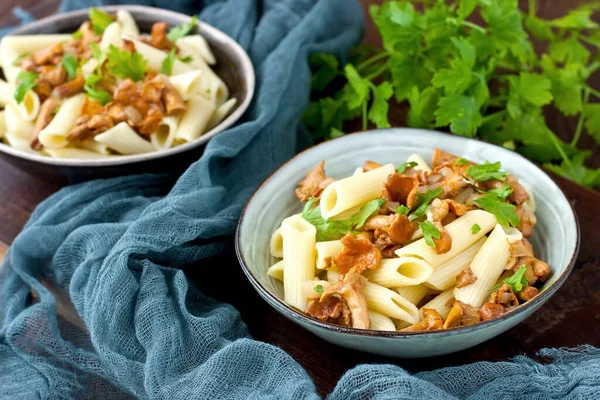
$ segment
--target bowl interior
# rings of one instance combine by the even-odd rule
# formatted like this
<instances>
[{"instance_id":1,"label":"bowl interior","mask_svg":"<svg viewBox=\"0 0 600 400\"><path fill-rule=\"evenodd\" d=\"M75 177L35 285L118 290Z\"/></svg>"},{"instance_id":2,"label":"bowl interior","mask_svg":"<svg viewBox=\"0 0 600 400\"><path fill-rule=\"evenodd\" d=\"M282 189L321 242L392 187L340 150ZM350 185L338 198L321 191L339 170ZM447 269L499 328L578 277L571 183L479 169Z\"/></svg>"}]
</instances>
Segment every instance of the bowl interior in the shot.
<instances>
[{"instance_id":1,"label":"bowl interior","mask_svg":"<svg viewBox=\"0 0 600 400\"><path fill-rule=\"evenodd\" d=\"M537 206L536 214L537 224L531 239L538 257L548 262L554 275L545 285L544 289L552 285L568 268L577 250L578 230L576 219L569 203L555 183L542 171L529 161L514 152L478 141L429 131L410 129L387 129L350 135L319 145L298 155L273 174L256 192L246 207L240 222L237 245L240 256L244 259L247 270L265 290L282 302L270 302L279 310L289 314L292 309L283 303L283 284L266 275L266 270L278 260L270 256L269 245L271 234L280 224L284 218L301 211L303 206L295 196L294 189L309 170L322 160L326 161L325 167L328 175L337 178L348 176L367 159L383 163L393 163L397 165L405 161L411 154L415 153L430 161L433 148L437 147L480 163L487 161L501 161L503 169L515 174L532 188Z\"/></svg>"},{"instance_id":2,"label":"bowl interior","mask_svg":"<svg viewBox=\"0 0 600 400\"><path fill-rule=\"evenodd\" d=\"M236 104L227 117L211 130L205 133L194 141L169 149L136 155L126 155L97 160L72 160L54 159L24 152L13 149L0 143L0 150L12 153L16 152L19 156L48 164L75 166L82 164L86 166L93 166L116 165L147 160L179 153L207 142L210 138L231 125L239 119L250 103L254 90L255 79L252 64L249 58L242 48L230 37L208 24L198 21L193 32L201 35L207 40L215 56L217 63L211 67L215 72L225 83L229 89L231 98L236 98ZM88 17L88 8L63 14L59 14L28 24L13 31L10 35L54 34L59 33L73 33ZM125 9L130 12L143 33L149 33L154 22L161 21L167 22L171 27L189 22L190 17L186 15L167 10L149 7L125 5L121 6L99 7L108 12L115 12L119 9Z\"/></svg>"}]
</instances>

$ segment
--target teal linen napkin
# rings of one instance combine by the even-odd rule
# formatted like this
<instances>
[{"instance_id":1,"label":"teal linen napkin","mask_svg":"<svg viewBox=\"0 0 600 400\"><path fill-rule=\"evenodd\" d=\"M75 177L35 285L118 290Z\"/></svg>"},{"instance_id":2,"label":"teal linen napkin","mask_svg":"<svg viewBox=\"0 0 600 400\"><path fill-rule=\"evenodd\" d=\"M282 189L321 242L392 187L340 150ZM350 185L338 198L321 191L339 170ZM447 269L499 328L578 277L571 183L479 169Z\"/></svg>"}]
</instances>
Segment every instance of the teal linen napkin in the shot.
<instances>
[{"instance_id":1,"label":"teal linen napkin","mask_svg":"<svg viewBox=\"0 0 600 400\"><path fill-rule=\"evenodd\" d=\"M203 156L175 181L169 175L147 175L100 180L67 187L40 204L12 246L0 271L0 399L70 398L263 399L318 399L313 383L298 364L278 347L252 340L236 309L207 297L188 283L180 267L194 262L198 269L214 267L205 260L229 247L241 209L255 187L275 169L311 142L299 119L308 102L310 85L309 55L314 52L329 52L341 57L360 40L364 17L356 0L161 0L136 2L195 14L235 38L249 52L257 72L256 96L243 121L210 141ZM545 355L555 357L555 363L543 366L522 357L509 363L481 363L413 375L393 365L363 365L350 370L338 383L330 399L465 398L548 398L598 398L600 382L598 351L592 347L573 351L549 350ZM55 297L40 281L50 280L72 300L88 331L57 316ZM80 0L63 2L60 11L119 2ZM35 292L39 301L32 302L31 291Z\"/></svg>"}]
</instances>

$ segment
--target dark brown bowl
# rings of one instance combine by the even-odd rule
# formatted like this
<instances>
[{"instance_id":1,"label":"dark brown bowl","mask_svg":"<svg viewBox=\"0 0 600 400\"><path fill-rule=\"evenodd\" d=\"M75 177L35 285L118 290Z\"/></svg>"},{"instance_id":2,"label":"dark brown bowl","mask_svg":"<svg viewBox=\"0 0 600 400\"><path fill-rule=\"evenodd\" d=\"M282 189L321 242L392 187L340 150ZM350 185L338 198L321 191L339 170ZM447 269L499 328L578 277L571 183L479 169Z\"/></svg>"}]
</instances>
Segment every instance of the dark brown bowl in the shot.
<instances>
[{"instance_id":1,"label":"dark brown bowl","mask_svg":"<svg viewBox=\"0 0 600 400\"><path fill-rule=\"evenodd\" d=\"M216 58L217 62L213 69L229 88L230 96L237 99L236 106L220 124L193 141L170 149L135 155L114 156L110 158L93 160L51 158L21 151L4 144L0 143L0 156L12 164L31 173L50 179L55 179L65 176L72 182L92 179L151 172L173 172L183 170L202 155L206 143L215 136L238 121L250 104L255 89L255 77L253 65L243 48L229 36L208 24L198 21L194 32L203 36L208 42ZM54 15L23 26L13 31L10 35L54 34L59 33L73 33L88 17L89 8L61 14ZM119 9L125 9L131 13L142 32L149 32L153 23L163 21L172 26L188 23L192 17L176 12L150 7L130 5L100 7L105 11L114 13Z\"/></svg>"}]
</instances>

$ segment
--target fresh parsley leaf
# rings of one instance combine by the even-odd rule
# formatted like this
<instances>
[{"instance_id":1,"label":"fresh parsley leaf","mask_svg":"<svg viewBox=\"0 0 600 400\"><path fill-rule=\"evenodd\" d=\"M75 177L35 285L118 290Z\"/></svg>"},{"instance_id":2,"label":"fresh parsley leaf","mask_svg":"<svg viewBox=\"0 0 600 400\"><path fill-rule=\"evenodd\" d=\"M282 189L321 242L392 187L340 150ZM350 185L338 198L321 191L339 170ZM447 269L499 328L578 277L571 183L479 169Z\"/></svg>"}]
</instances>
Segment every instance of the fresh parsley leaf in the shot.
<instances>
[{"instance_id":1,"label":"fresh parsley leaf","mask_svg":"<svg viewBox=\"0 0 600 400\"><path fill-rule=\"evenodd\" d=\"M385 203L385 199L375 199L370 201L363 206L361 208L358 213L357 213L351 217L350 222L353 226L354 224L357 229L361 228L369 217L379 210L380 207Z\"/></svg>"},{"instance_id":2,"label":"fresh parsley leaf","mask_svg":"<svg viewBox=\"0 0 600 400\"><path fill-rule=\"evenodd\" d=\"M472 81L472 74L471 69L460 60L454 60L451 64L452 68L448 69L444 68L439 70L434 76L431 83L436 87L443 87L447 95L463 94L469 87Z\"/></svg>"},{"instance_id":3,"label":"fresh parsley leaf","mask_svg":"<svg viewBox=\"0 0 600 400\"><path fill-rule=\"evenodd\" d=\"M434 120L434 112L436 111L438 102L440 98L440 91L432 86L425 88L422 92L414 85L408 96L410 106L407 123L410 127L421 128L431 128L435 127Z\"/></svg>"},{"instance_id":4,"label":"fresh parsley leaf","mask_svg":"<svg viewBox=\"0 0 600 400\"><path fill-rule=\"evenodd\" d=\"M90 8L89 17L93 28L96 35L100 35L104 33L105 29L114 21L110 14L109 14L94 7Z\"/></svg>"},{"instance_id":5,"label":"fresh parsley leaf","mask_svg":"<svg viewBox=\"0 0 600 400\"><path fill-rule=\"evenodd\" d=\"M103 58L103 54L98 44L94 42L90 43L90 45L92 52L92 57L95 59L99 61Z\"/></svg>"},{"instance_id":6,"label":"fresh parsley leaf","mask_svg":"<svg viewBox=\"0 0 600 400\"><path fill-rule=\"evenodd\" d=\"M560 18L551 21L551 23L554 27L566 29L594 29L598 28L598 24L591 19L592 10L586 9L577 9L571 11L566 15Z\"/></svg>"},{"instance_id":7,"label":"fresh parsley leaf","mask_svg":"<svg viewBox=\"0 0 600 400\"><path fill-rule=\"evenodd\" d=\"M569 38L562 40L553 41L548 48L549 55L557 62L562 63L569 63L585 65L589 61L591 54L589 50L582 44L576 36L572 35Z\"/></svg>"},{"instance_id":8,"label":"fresh parsley leaf","mask_svg":"<svg viewBox=\"0 0 600 400\"><path fill-rule=\"evenodd\" d=\"M351 230L352 224L351 222L347 220L337 221L324 219L321 214L320 210L320 206L314 206L318 200L317 198L311 198L306 204L303 210L302 215L305 220L314 225L317 231L316 236L316 241L326 241L339 239Z\"/></svg>"},{"instance_id":9,"label":"fresh parsley leaf","mask_svg":"<svg viewBox=\"0 0 600 400\"><path fill-rule=\"evenodd\" d=\"M39 74L27 71L23 71L18 74L16 78L17 86L13 96L18 105L22 102L27 92L37 86L36 80L39 78Z\"/></svg>"},{"instance_id":10,"label":"fresh parsley leaf","mask_svg":"<svg viewBox=\"0 0 600 400\"><path fill-rule=\"evenodd\" d=\"M470 178L476 181L485 181L494 179L501 180L505 180L507 173L500 170L501 166L501 162L491 163L486 161L484 164L472 165L467 168L466 173Z\"/></svg>"},{"instance_id":11,"label":"fresh parsley leaf","mask_svg":"<svg viewBox=\"0 0 600 400\"><path fill-rule=\"evenodd\" d=\"M477 204L484 210L494 215L499 223L506 228L510 226L517 227L521 224L518 216L515 211L516 207L499 199L494 193L487 193L487 194L473 202Z\"/></svg>"},{"instance_id":12,"label":"fresh parsley leaf","mask_svg":"<svg viewBox=\"0 0 600 400\"><path fill-rule=\"evenodd\" d=\"M91 74L86 80L84 86L84 90L89 98L90 98L102 105L106 105L112 98L110 94L104 90L100 90L96 89L96 84L102 79L99 75Z\"/></svg>"},{"instance_id":13,"label":"fresh parsley leaf","mask_svg":"<svg viewBox=\"0 0 600 400\"><path fill-rule=\"evenodd\" d=\"M585 126L587 131L589 135L593 137L597 143L600 143L600 103L596 103L592 104L587 104L584 109L583 112L585 122Z\"/></svg>"},{"instance_id":14,"label":"fresh parsley leaf","mask_svg":"<svg viewBox=\"0 0 600 400\"><path fill-rule=\"evenodd\" d=\"M316 71L312 73L311 88L318 91L324 90L333 80L337 76L340 74L339 67L339 62L336 57L330 54L320 53L315 53L310 56L310 65Z\"/></svg>"},{"instance_id":15,"label":"fresh parsley leaf","mask_svg":"<svg viewBox=\"0 0 600 400\"><path fill-rule=\"evenodd\" d=\"M166 75L169 76L172 74L173 65L176 57L175 48L172 48L165 59L163 61L161 67L161 73Z\"/></svg>"},{"instance_id":16,"label":"fresh parsley leaf","mask_svg":"<svg viewBox=\"0 0 600 400\"><path fill-rule=\"evenodd\" d=\"M13 67L14 66L18 65L21 60L25 58L30 56L31 54L31 52L25 52L27 53L23 53L16 58L15 59L12 63Z\"/></svg>"},{"instance_id":17,"label":"fresh parsley leaf","mask_svg":"<svg viewBox=\"0 0 600 400\"><path fill-rule=\"evenodd\" d=\"M188 56L182 57L178 57L179 60L184 63L189 63L193 61L193 57L189 55Z\"/></svg>"},{"instance_id":18,"label":"fresh parsley leaf","mask_svg":"<svg viewBox=\"0 0 600 400\"><path fill-rule=\"evenodd\" d=\"M450 125L450 130L456 134L469 137L473 137L482 122L481 114L474 97L462 95L453 95L440 98L438 102L438 108L435 112L436 122L436 126L439 127Z\"/></svg>"},{"instance_id":19,"label":"fresh parsley leaf","mask_svg":"<svg viewBox=\"0 0 600 400\"><path fill-rule=\"evenodd\" d=\"M314 287L314 291L318 293L322 293L323 291L324 290L322 285L317 285Z\"/></svg>"},{"instance_id":20,"label":"fresh parsley leaf","mask_svg":"<svg viewBox=\"0 0 600 400\"><path fill-rule=\"evenodd\" d=\"M426 244L431 247L435 247L435 243L433 239L441 239L441 232L428 220L419 223L419 227L420 227L423 234Z\"/></svg>"},{"instance_id":21,"label":"fresh parsley leaf","mask_svg":"<svg viewBox=\"0 0 600 400\"><path fill-rule=\"evenodd\" d=\"M462 157L458 157L455 163L456 165L461 166L468 164L469 162L468 160Z\"/></svg>"},{"instance_id":22,"label":"fresh parsley leaf","mask_svg":"<svg viewBox=\"0 0 600 400\"><path fill-rule=\"evenodd\" d=\"M431 201L442 193L443 189L439 188L434 190L428 190L424 195L420 193L417 196L417 202L418 206L417 207L412 214L412 215L416 217L420 217L424 215L426 211L426 208Z\"/></svg>"},{"instance_id":23,"label":"fresh parsley leaf","mask_svg":"<svg viewBox=\"0 0 600 400\"><path fill-rule=\"evenodd\" d=\"M410 212L410 208L404 205L401 205L397 207L396 212L397 213L402 215L406 215Z\"/></svg>"},{"instance_id":24,"label":"fresh parsley leaf","mask_svg":"<svg viewBox=\"0 0 600 400\"><path fill-rule=\"evenodd\" d=\"M501 200L505 200L512 192L513 191L509 184L505 184L501 186L501 187L487 191L487 193L492 194L497 197Z\"/></svg>"},{"instance_id":25,"label":"fresh parsley leaf","mask_svg":"<svg viewBox=\"0 0 600 400\"><path fill-rule=\"evenodd\" d=\"M377 86L371 86L373 98L372 104L368 113L368 119L375 124L377 128L385 128L391 126L387 117L389 105L388 99L391 98L394 92L390 82L384 82Z\"/></svg>"},{"instance_id":26,"label":"fresh parsley leaf","mask_svg":"<svg viewBox=\"0 0 600 400\"><path fill-rule=\"evenodd\" d=\"M585 166L585 159L590 156L590 152L580 152L570 159L570 165L564 161L559 165L551 164L544 164L544 167L555 173L589 188L593 188L600 185L600 169L593 169Z\"/></svg>"},{"instance_id":27,"label":"fresh parsley leaf","mask_svg":"<svg viewBox=\"0 0 600 400\"><path fill-rule=\"evenodd\" d=\"M77 31L73 32L71 36L72 36L73 39L79 39L83 38L83 34L79 28Z\"/></svg>"},{"instance_id":28,"label":"fresh parsley leaf","mask_svg":"<svg viewBox=\"0 0 600 400\"><path fill-rule=\"evenodd\" d=\"M462 19L466 19L468 16L472 14L474 10L477 5L477 0L462 0L459 2L459 6L457 12L458 16Z\"/></svg>"},{"instance_id":29,"label":"fresh parsley leaf","mask_svg":"<svg viewBox=\"0 0 600 400\"><path fill-rule=\"evenodd\" d=\"M109 45L109 50L106 56L108 61L107 65L107 69L110 74L119 78L124 79L130 78L135 81L139 81L144 79L144 74L147 67L147 61L143 58L141 54L136 51L132 52L120 49L113 45Z\"/></svg>"},{"instance_id":30,"label":"fresh parsley leaf","mask_svg":"<svg viewBox=\"0 0 600 400\"><path fill-rule=\"evenodd\" d=\"M61 61L63 66L67 72L69 80L70 80L74 79L77 75L78 62L76 58L71 54L69 53L65 53Z\"/></svg>"},{"instance_id":31,"label":"fresh parsley leaf","mask_svg":"<svg viewBox=\"0 0 600 400\"><path fill-rule=\"evenodd\" d=\"M196 24L197 20L197 16L194 15L189 23L177 26L170 29L167 35L168 40L174 43L179 39L185 36L190 33Z\"/></svg>"},{"instance_id":32,"label":"fresh parsley leaf","mask_svg":"<svg viewBox=\"0 0 600 400\"><path fill-rule=\"evenodd\" d=\"M547 78L541 75L522 71L518 77L512 76L509 77L510 87L509 95L511 99L509 100L509 106L510 108L510 100L515 101L520 101L531 104L535 106L543 106L548 104L552 101L553 97L551 93L551 81ZM517 114L509 108L508 111L513 117Z\"/></svg>"},{"instance_id":33,"label":"fresh parsley leaf","mask_svg":"<svg viewBox=\"0 0 600 400\"><path fill-rule=\"evenodd\" d=\"M409 162L405 162L401 164L396 168L396 172L403 174L407 168L413 168L418 165L418 163L413 161Z\"/></svg>"},{"instance_id":34,"label":"fresh parsley leaf","mask_svg":"<svg viewBox=\"0 0 600 400\"><path fill-rule=\"evenodd\" d=\"M471 231L473 235L474 235L480 232L481 228L478 224L473 224L471 228Z\"/></svg>"},{"instance_id":35,"label":"fresh parsley leaf","mask_svg":"<svg viewBox=\"0 0 600 400\"><path fill-rule=\"evenodd\" d=\"M511 276L503 280L503 283L510 285L514 293L518 293L524 289L522 288L529 286L527 277L525 275L527 268L523 265Z\"/></svg>"},{"instance_id":36,"label":"fresh parsley leaf","mask_svg":"<svg viewBox=\"0 0 600 400\"><path fill-rule=\"evenodd\" d=\"M370 92L369 87L369 82L363 79L352 65L347 64L344 70L346 78L348 79L349 85L344 86L345 92L345 96L347 103L349 109L358 109L364 102L368 101Z\"/></svg>"}]
</instances>

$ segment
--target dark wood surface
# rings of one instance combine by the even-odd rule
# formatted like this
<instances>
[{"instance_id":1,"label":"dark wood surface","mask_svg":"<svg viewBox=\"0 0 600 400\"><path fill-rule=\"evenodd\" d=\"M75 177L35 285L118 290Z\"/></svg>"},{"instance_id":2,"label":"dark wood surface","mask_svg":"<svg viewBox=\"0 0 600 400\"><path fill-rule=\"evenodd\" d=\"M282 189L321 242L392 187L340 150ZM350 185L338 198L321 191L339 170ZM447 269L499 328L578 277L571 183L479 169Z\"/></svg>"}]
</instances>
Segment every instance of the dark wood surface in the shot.
<instances>
[{"instance_id":1,"label":"dark wood surface","mask_svg":"<svg viewBox=\"0 0 600 400\"><path fill-rule=\"evenodd\" d=\"M571 347L583 344L600 345L600 247L600 235L595 231L600 221L597 210L600 203L600 193L583 188L560 177L552 176L573 204L579 218L582 236L581 246L575 269L566 283L550 301L523 323L492 340L456 354L426 359L402 360L381 357L333 346L289 322L268 306L253 290L233 257L220 257L187 267L185 272L205 293L235 306L248 326L254 338L277 345L287 352L307 370L321 395L329 393L344 372L360 363L393 363L412 372L417 372L478 361L502 361L521 354L532 356L540 349L547 347ZM25 224L36 205L63 186L62 182L50 182L23 172L0 160L0 259L4 248L11 243ZM0 4L0 25L13 24L17 21L9 11L18 5L40 17L54 13L58 0L2 0ZM546 17L556 17L578 2L571 0L540 0L540 13ZM574 121L557 116L549 121L551 126L562 138L568 138L574 130ZM221 276L225 268L232 283L227 291L210 285L212 274ZM368 23L365 42L377 45L380 41L372 24ZM600 88L600 77L596 76L591 83L593 87ZM589 142L584 144L595 150L597 160L598 151ZM363 5L379 2L362 0ZM62 310L71 310L66 304ZM229 254L233 254L233 244ZM209 264L215 268L206 268Z\"/></svg>"}]
</instances>

